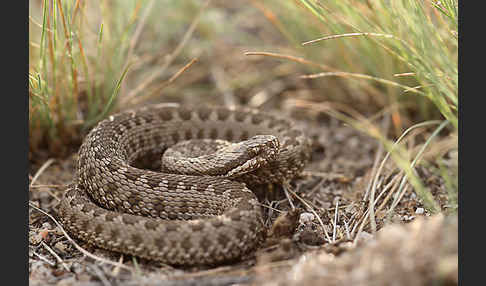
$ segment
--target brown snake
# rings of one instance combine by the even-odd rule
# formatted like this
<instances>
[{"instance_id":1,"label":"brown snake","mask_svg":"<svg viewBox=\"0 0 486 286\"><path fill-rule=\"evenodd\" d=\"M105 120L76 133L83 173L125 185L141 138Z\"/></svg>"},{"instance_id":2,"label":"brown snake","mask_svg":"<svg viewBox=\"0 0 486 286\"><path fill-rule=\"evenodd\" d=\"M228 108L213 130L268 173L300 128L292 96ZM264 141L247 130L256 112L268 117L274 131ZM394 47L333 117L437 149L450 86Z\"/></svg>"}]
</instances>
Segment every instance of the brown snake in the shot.
<instances>
[{"instance_id":1,"label":"brown snake","mask_svg":"<svg viewBox=\"0 0 486 286\"><path fill-rule=\"evenodd\" d=\"M80 148L74 184L66 191L59 208L60 221L69 233L80 239L102 248L133 255L174 265L187 265L218 264L234 260L254 250L263 237L265 232L260 206L255 195L245 185L289 180L301 171L309 158L310 141L292 122L272 115L245 109L231 109L224 107L203 107L191 108L175 105L161 104L124 112L112 116L102 121L87 135ZM220 139L237 143L214 154L190 158L175 168L179 173L192 162L196 169L193 174L177 174L164 171L143 169L134 164L146 158L160 161L161 155L165 150L179 142L193 139Z\"/></svg>"}]
</instances>

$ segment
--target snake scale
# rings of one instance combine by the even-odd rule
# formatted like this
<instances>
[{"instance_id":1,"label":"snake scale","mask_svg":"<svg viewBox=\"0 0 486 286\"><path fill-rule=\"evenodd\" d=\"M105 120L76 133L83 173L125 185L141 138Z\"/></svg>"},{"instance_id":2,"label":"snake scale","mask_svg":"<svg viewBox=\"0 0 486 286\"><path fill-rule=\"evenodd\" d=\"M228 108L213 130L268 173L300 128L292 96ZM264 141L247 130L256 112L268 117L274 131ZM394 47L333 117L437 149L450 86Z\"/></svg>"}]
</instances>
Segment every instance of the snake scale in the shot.
<instances>
[{"instance_id":1,"label":"snake scale","mask_svg":"<svg viewBox=\"0 0 486 286\"><path fill-rule=\"evenodd\" d=\"M80 147L73 184L65 192L59 208L60 221L67 231L79 239L102 248L174 265L214 265L236 260L256 249L265 232L260 206L255 195L247 186L269 182L280 182L291 179L302 170L310 155L310 142L302 130L296 128L292 122L278 116L247 109L233 109L225 107L189 107L167 104L159 104L122 112L108 117L90 131ZM139 167L134 164L144 158L159 160L164 151L180 142L197 139L220 139L236 143L212 155L188 158L188 162L207 168L196 174L182 174ZM183 168L174 168L183 173Z\"/></svg>"}]
</instances>

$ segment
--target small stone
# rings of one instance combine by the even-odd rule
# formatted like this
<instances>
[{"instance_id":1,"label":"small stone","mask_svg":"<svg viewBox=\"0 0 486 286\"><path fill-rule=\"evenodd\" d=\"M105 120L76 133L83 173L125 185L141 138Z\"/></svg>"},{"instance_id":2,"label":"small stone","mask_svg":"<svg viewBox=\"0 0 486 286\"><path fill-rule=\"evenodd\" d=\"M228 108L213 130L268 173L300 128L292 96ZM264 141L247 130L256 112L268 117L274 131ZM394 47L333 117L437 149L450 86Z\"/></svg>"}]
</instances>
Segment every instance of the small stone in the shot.
<instances>
[{"instance_id":1,"label":"small stone","mask_svg":"<svg viewBox=\"0 0 486 286\"><path fill-rule=\"evenodd\" d=\"M423 214L424 214L424 208L419 207L419 208L416 209L415 214L420 214L418 215Z\"/></svg>"},{"instance_id":2,"label":"small stone","mask_svg":"<svg viewBox=\"0 0 486 286\"><path fill-rule=\"evenodd\" d=\"M315 217L314 214L306 212L305 212L301 214L300 213L299 222L301 224L305 224L313 221Z\"/></svg>"},{"instance_id":3,"label":"small stone","mask_svg":"<svg viewBox=\"0 0 486 286\"><path fill-rule=\"evenodd\" d=\"M47 240L48 238L49 233L48 229L43 229L45 230L41 230L39 233L43 240Z\"/></svg>"},{"instance_id":4,"label":"small stone","mask_svg":"<svg viewBox=\"0 0 486 286\"><path fill-rule=\"evenodd\" d=\"M29 235L29 242L34 245L36 245L40 243L43 239L42 235L41 233L37 233L35 234Z\"/></svg>"},{"instance_id":5,"label":"small stone","mask_svg":"<svg viewBox=\"0 0 486 286\"><path fill-rule=\"evenodd\" d=\"M65 252L67 247L66 246L63 242L58 242L53 246L57 249L63 252Z\"/></svg>"},{"instance_id":6,"label":"small stone","mask_svg":"<svg viewBox=\"0 0 486 286\"><path fill-rule=\"evenodd\" d=\"M416 216L411 215L413 216L405 215L402 217L403 221L411 221L416 218L414 217Z\"/></svg>"},{"instance_id":7,"label":"small stone","mask_svg":"<svg viewBox=\"0 0 486 286\"><path fill-rule=\"evenodd\" d=\"M42 228L47 229L52 229L52 227L50 223L49 222L45 222L42 224Z\"/></svg>"}]
</instances>

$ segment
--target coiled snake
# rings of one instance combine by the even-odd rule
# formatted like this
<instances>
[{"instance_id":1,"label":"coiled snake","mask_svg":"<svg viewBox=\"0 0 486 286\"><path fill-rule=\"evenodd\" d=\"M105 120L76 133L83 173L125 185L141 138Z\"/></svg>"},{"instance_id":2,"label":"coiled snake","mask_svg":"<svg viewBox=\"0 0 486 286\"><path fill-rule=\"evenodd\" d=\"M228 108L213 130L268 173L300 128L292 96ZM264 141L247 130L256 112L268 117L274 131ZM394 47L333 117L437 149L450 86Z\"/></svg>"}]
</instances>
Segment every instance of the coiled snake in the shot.
<instances>
[{"instance_id":1,"label":"coiled snake","mask_svg":"<svg viewBox=\"0 0 486 286\"><path fill-rule=\"evenodd\" d=\"M102 121L90 131L81 145L73 185L65 192L59 208L60 221L67 230L76 237L102 248L133 255L174 265L219 264L237 259L256 248L264 232L261 210L256 197L246 186L268 182L280 182L288 180L300 172L309 158L310 141L292 122L275 116L251 110L220 107L205 107L189 108L177 105L161 104L123 112L112 116ZM133 165L144 158L158 158L168 148L180 142L195 139L220 139L237 143L221 148L220 152L210 155L195 156L183 159L167 157L181 166L170 171L150 170Z\"/></svg>"}]
</instances>

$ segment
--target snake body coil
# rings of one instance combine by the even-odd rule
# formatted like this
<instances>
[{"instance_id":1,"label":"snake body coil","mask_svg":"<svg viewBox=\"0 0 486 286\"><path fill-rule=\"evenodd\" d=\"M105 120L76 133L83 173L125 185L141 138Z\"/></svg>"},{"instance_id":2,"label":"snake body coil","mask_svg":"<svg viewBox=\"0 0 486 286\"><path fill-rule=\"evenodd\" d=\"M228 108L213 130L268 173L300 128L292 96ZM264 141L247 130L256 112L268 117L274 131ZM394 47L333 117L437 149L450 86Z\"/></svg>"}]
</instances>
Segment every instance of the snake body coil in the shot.
<instances>
[{"instance_id":1,"label":"snake body coil","mask_svg":"<svg viewBox=\"0 0 486 286\"><path fill-rule=\"evenodd\" d=\"M88 134L80 148L74 184L66 191L59 208L60 221L69 232L78 238L103 248L175 265L218 264L237 259L256 248L264 232L261 210L256 197L246 186L268 182L280 182L291 178L301 171L309 158L310 140L288 120L250 110L209 107L188 108L180 106L163 104L120 113L103 120ZM189 159L192 163L211 167L206 175L204 169L200 175L177 174L138 168L133 164L144 158L159 160L166 149L182 141L196 139L220 139L239 143L221 153L216 153L208 163L202 163L197 157ZM273 135L278 141L259 149L251 138L259 135ZM277 147L276 151L269 152L267 147Z\"/></svg>"}]
</instances>

